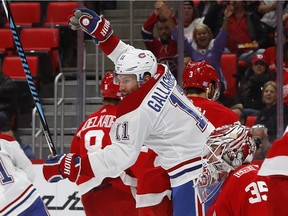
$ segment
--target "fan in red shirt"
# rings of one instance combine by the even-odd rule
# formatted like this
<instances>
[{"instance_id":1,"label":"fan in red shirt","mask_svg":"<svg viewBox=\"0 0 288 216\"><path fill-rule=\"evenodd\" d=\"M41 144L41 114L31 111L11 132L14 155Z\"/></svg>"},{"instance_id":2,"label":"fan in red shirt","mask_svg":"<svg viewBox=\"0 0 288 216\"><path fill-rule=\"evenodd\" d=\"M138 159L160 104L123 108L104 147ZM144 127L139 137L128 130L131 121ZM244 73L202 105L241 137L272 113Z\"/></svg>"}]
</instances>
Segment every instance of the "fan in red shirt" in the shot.
<instances>
[{"instance_id":1,"label":"fan in red shirt","mask_svg":"<svg viewBox=\"0 0 288 216\"><path fill-rule=\"evenodd\" d=\"M160 12L159 10L164 2L160 1L156 1L154 5L155 9L151 16L146 20L142 28L142 37L145 45L147 49L151 51L155 56L158 62L166 64L170 67L169 68L175 77L177 76L177 42L171 38L171 31L168 25L167 20ZM153 31L155 26L156 26L158 37L153 36Z\"/></svg>"}]
</instances>

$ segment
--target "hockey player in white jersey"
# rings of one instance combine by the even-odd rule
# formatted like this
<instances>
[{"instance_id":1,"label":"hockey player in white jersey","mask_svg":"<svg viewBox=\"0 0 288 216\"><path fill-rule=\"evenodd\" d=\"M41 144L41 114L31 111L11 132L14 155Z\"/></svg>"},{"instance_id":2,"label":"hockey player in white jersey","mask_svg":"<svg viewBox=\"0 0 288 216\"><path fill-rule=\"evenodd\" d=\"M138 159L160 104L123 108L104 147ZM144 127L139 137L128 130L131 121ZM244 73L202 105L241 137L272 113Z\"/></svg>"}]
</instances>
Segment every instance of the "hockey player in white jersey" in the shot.
<instances>
[{"instance_id":1,"label":"hockey player in white jersey","mask_svg":"<svg viewBox=\"0 0 288 216\"><path fill-rule=\"evenodd\" d=\"M14 137L7 120L5 114L0 113L0 215L5 216L11 216L15 215L22 216L45 216L49 215L49 214L39 194L36 189L32 183L35 177L35 173L33 171L32 163L27 157Z\"/></svg>"},{"instance_id":2,"label":"hockey player in white jersey","mask_svg":"<svg viewBox=\"0 0 288 216\"><path fill-rule=\"evenodd\" d=\"M137 49L124 43L113 34L109 21L86 8L78 8L70 19L70 26L73 30L81 29L88 33L110 59L115 63L116 79L120 86L120 90L125 97L120 103L117 113L117 118L110 131L111 145L102 150L81 158L73 153L59 155L49 159L44 164L43 171L45 178L48 182L67 178L74 183L80 175L94 176L100 184L105 177L115 177L135 163L140 152L143 143L158 154L158 162L169 174L172 188L173 216L198 215L198 207L196 203L196 196L193 186L201 168L201 154L203 146L210 133L214 128L202 114L183 93L182 89L178 85L173 75L165 65L157 64L156 58L150 51Z\"/></svg>"}]
</instances>

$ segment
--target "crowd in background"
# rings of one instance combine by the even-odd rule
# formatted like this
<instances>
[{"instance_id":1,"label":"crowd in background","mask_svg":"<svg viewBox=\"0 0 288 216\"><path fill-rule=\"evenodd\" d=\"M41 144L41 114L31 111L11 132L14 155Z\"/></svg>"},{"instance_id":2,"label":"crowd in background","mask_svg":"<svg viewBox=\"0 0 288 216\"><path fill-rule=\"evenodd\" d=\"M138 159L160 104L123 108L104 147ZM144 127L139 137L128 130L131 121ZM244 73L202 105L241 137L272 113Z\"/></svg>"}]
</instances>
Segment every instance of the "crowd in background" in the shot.
<instances>
[{"instance_id":1,"label":"crowd in background","mask_svg":"<svg viewBox=\"0 0 288 216\"><path fill-rule=\"evenodd\" d=\"M192 215L188 211L200 210L194 204L199 204L194 195L196 189L220 180L226 181L219 192L213 194L212 200L205 200L202 207L209 216L221 212L232 211L235 216L242 211L247 215L260 211L266 212L267 196L262 195L260 200L254 201L259 205L251 205L251 200L246 197L247 192L254 194L255 190L250 188L251 184L260 182L265 190L269 184L268 178L257 175L258 169L255 165L259 159L267 161L266 156L272 144L278 142L277 131L277 93L282 86L277 86L276 25L276 1L184 1L184 38L179 38L177 17L167 1L153 1L155 10L142 26L143 41L148 50L136 49L124 43L114 35L109 22L89 9L81 8L70 17L70 26L72 30L80 29L88 33L102 50L114 63L119 85L115 85L115 74L108 72L102 80L101 89L103 100L103 107L91 115L83 122L75 135L71 144L71 153L54 155L44 162L43 174L46 181L54 183L67 178L72 182L76 182L82 192L82 202L87 215L94 215L97 210L109 213L115 208L115 215L121 215L118 211L126 211L133 215L159 215L165 208L167 215L174 215ZM0 81L0 121L1 149L6 146L8 154L4 153L8 164L13 153L10 148L14 143L18 152L20 145L29 159L33 159L34 155L29 146L17 143L17 117L20 113L17 109L17 88L11 78L1 74ZM142 103L133 110L118 116L132 104L136 93L147 89L151 83L164 74L169 74L173 83L173 95L169 96L170 102L177 97L177 104L161 102L169 112L175 115L174 119L168 114L152 108L154 112L147 112ZM236 97L226 105L225 92L227 85L221 66L221 57L225 54L237 54L238 68L235 75L238 84ZM288 49L286 21L288 17L286 10L287 3L283 4L283 22L284 26L283 37L283 86L284 94L283 113L284 127L288 124L287 62L288 56ZM178 165L162 170L165 160L159 162L162 168L158 169L156 154L148 155L148 149L157 151L158 157L170 160L173 156L183 155L176 161ZM177 42L184 40L184 70L181 74L177 69ZM196 159L201 160L203 167L199 176L191 175L186 183L178 177L197 168L192 166ZM103 115L112 116L116 123L98 128L97 117ZM159 202L144 204L140 201L143 195L155 194L153 188L159 193ZM40 206L41 215L49 215L39 194L35 194L33 205ZM111 136L110 127L119 126L124 117L122 138ZM185 127L186 137L180 133L174 134L180 128L180 122L191 125L196 121L198 127ZM217 167L216 177L210 173L211 179L207 178L211 164L219 162L225 165ZM82 16L92 18L90 25L97 23L94 30L81 21ZM183 100L187 105L185 109L194 115L182 114L182 109L175 111ZM149 91L143 93L145 99L155 89L160 89L157 80ZM103 129L101 147L94 133ZM118 199L125 196L132 206L120 204ZM133 183L122 185L130 174L130 180L137 178L137 186ZM231 185L244 194L235 197L231 191ZM196 150L202 152L201 157L190 157ZM178 88L175 78L182 76L182 83L177 83L184 89ZM131 195L130 186L136 187L136 198ZM244 205L236 205L231 209L225 205L232 206L229 202L238 202ZM105 6L111 9L116 9L115 1ZM134 111L140 111L152 119L141 119L143 115ZM250 116L256 117L250 126L247 121ZM103 203L95 202L97 195L103 199ZM31 162L24 156L23 161L31 167ZM159 187L156 182L162 184L164 193L159 191ZM185 154L190 155L187 161L181 161ZM133 123L138 126L140 121L143 128L133 127ZM108 25L106 33L103 26L101 22ZM26 169L18 164L16 160L15 167ZM119 207L113 204L112 197L118 203ZM25 179L25 185L34 180ZM158 124L157 117L165 124ZM134 60L138 66L131 67ZM142 62L147 63L142 71ZM259 191L264 195L269 190ZM156 59L167 66L156 63ZM154 177L158 181L149 183ZM201 191L197 191L202 202ZM154 26L158 34L154 36ZM205 128L200 128L204 120ZM207 151L202 151L203 143ZM19 208L19 212L28 210ZM122 51L120 58L115 58ZM116 160L123 160L118 165ZM117 189L121 187L121 195ZM181 165L186 169L181 171ZM120 178L110 178L118 175ZM115 195L110 192L113 188ZM83 14L78 17L77 12ZM128 128L128 121L132 127ZM191 161L191 168L187 167ZM194 129L201 130L195 133ZM106 195L108 200L102 198ZM200 114L198 119L195 114ZM227 201L227 195L231 196Z\"/></svg>"},{"instance_id":2,"label":"crowd in background","mask_svg":"<svg viewBox=\"0 0 288 216\"><path fill-rule=\"evenodd\" d=\"M277 74L276 67L277 63L276 46L276 1L184 1L184 11L183 15L184 31L184 66L186 66L185 59L196 61L200 61L205 60L211 63L216 70L221 81L221 93L218 102L230 108L240 110L243 114L245 124L245 119L250 116L257 116L255 124L260 123L267 127L271 142L276 139L277 131L277 114L276 110L277 98ZM167 1L157 1L153 4L155 9L142 27L142 34L144 42L147 48L152 51L160 62L164 59L172 59L173 56L176 63L177 59L177 49L174 45L181 40L178 36L177 15ZM225 100L225 95L226 81L221 68L221 58L223 54L237 54L237 59L238 69L234 75L237 89L237 95L234 99ZM284 125L288 124L287 101L287 79L288 75L287 70L287 26L288 11L287 2L283 3L283 73ZM273 91L265 91L264 86L269 84L274 86ZM177 78L177 71L173 65L172 71ZM266 101L268 96L270 102Z\"/></svg>"},{"instance_id":3,"label":"crowd in background","mask_svg":"<svg viewBox=\"0 0 288 216\"><path fill-rule=\"evenodd\" d=\"M277 133L277 111L277 72L276 67L277 63L276 46L276 1L184 1L183 21L184 25L184 69L189 61L199 62L203 60L208 61L216 70L221 81L221 86L219 102L237 112L244 125L248 116L257 116L256 124L261 123L268 128L269 139L271 143L275 140ZM154 5L154 10L143 24L142 31L143 41L147 49L153 52L159 62L167 64L176 78L181 73L177 73L177 42L181 40L178 36L178 20L174 9L169 5L169 1L148 2ZM10 79L3 76L1 82L0 110L6 114L12 126L13 131L17 132L17 118L19 114L18 105L13 94L17 94L17 88L11 83L4 80ZM230 53L237 55L238 69L234 75L237 88L237 96L227 102L225 96L225 91L227 84L221 68L221 56ZM288 11L287 2L283 3L283 72L284 126L288 123L287 111L288 99L288 93L287 89L288 83L288 43L286 39L288 35ZM117 4L114 0L108 3L98 1L93 2L84 2L87 7L97 8L98 12L108 9L117 10ZM47 4L43 1L41 10L45 11ZM273 90L265 90L266 85L273 86ZM11 87L13 91L9 90L9 94L5 93ZM1 14L5 15L2 9ZM4 25L6 21L2 20Z\"/></svg>"}]
</instances>

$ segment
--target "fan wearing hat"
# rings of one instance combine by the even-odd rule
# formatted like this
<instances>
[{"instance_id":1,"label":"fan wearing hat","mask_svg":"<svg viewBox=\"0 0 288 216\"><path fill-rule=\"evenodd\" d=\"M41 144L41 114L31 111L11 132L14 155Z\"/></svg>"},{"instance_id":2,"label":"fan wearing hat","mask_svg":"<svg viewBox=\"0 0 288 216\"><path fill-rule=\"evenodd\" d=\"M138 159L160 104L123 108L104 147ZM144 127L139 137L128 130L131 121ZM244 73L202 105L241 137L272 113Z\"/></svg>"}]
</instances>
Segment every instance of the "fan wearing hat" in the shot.
<instances>
[{"instance_id":1,"label":"fan wearing hat","mask_svg":"<svg viewBox=\"0 0 288 216\"><path fill-rule=\"evenodd\" d=\"M261 54L257 54L252 57L251 61L251 65L246 71L243 80L241 81L238 93L236 100L236 104L242 106L247 116L251 115L256 116L259 112L259 110L263 107L263 103L261 98L262 96L262 89L264 84L268 81L276 79L276 74L270 71L269 71L265 56Z\"/></svg>"},{"instance_id":2,"label":"fan wearing hat","mask_svg":"<svg viewBox=\"0 0 288 216\"><path fill-rule=\"evenodd\" d=\"M196 8L193 1L183 1L184 8L183 13L184 31L184 35L186 39L190 42L194 41L193 40L193 31L198 24L203 23L204 18L200 18L198 17ZM160 14L166 18L171 31L176 32L177 32L176 25L177 27L177 22L172 9L168 7L167 3L162 5L164 6L162 8L161 6Z\"/></svg>"},{"instance_id":3,"label":"fan wearing hat","mask_svg":"<svg viewBox=\"0 0 288 216\"><path fill-rule=\"evenodd\" d=\"M251 61L252 65L252 70L253 70L255 74L260 74L264 72L265 72L265 71L267 67L267 62L265 56L261 54L257 54L255 55L254 55Z\"/></svg>"}]
</instances>

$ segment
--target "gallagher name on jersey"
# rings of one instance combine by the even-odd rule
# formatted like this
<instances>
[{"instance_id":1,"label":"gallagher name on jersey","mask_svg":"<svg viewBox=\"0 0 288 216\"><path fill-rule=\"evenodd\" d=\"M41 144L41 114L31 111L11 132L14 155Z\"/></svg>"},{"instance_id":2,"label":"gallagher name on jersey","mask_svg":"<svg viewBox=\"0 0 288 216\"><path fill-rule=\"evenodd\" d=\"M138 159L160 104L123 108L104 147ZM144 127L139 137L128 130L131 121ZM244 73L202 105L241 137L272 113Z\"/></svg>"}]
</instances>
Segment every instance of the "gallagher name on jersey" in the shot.
<instances>
[{"instance_id":1,"label":"gallagher name on jersey","mask_svg":"<svg viewBox=\"0 0 288 216\"><path fill-rule=\"evenodd\" d=\"M169 96L175 85L175 79L171 72L167 73L165 73L162 77L160 81L160 85L157 85L157 86L153 92L152 91L151 99L148 100L148 106L157 112L160 112L163 106L169 97Z\"/></svg>"}]
</instances>

